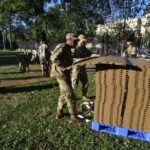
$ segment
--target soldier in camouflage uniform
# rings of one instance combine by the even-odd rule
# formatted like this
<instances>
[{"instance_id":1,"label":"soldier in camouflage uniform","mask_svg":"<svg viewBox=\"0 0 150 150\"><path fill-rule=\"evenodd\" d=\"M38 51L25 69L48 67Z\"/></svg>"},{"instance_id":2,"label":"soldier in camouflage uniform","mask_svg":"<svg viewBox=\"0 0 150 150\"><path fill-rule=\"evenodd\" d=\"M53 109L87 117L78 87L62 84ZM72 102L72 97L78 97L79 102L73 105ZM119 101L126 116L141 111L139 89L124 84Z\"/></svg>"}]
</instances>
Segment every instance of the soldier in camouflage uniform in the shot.
<instances>
[{"instance_id":1,"label":"soldier in camouflage uniform","mask_svg":"<svg viewBox=\"0 0 150 150\"><path fill-rule=\"evenodd\" d=\"M23 72L27 72L25 71L29 72L30 71L29 66L31 62L32 54L30 53L20 53L22 54L18 54L16 55L19 62L20 71Z\"/></svg>"},{"instance_id":2,"label":"soldier in camouflage uniform","mask_svg":"<svg viewBox=\"0 0 150 150\"><path fill-rule=\"evenodd\" d=\"M72 65L73 61L72 53L71 52L71 48L73 44L74 39L74 35L72 33L68 33L66 36L66 43L58 44L55 48L51 55L52 67L52 69L54 73L60 88L60 96L58 102L56 117L56 119L58 119L62 117L63 113L63 108L65 104L67 104L69 112L71 116L69 123L76 123L80 122L80 120L77 116L76 105L76 100L72 87L71 83L70 70L66 70L65 68L71 65Z\"/></svg>"},{"instance_id":3,"label":"soldier in camouflage uniform","mask_svg":"<svg viewBox=\"0 0 150 150\"><path fill-rule=\"evenodd\" d=\"M77 88L79 81L81 82L82 86L82 92L83 98L82 96L83 101L89 101L89 98L87 97L88 83L88 79L85 66L80 66L79 68L79 66L75 68L72 71L72 75L71 79L72 81L72 85L73 89ZM75 61L77 61L84 58L89 57L90 57L92 53L85 47L85 44L86 40L84 35L79 35L78 38L78 42L74 51L73 56Z\"/></svg>"},{"instance_id":4,"label":"soldier in camouflage uniform","mask_svg":"<svg viewBox=\"0 0 150 150\"><path fill-rule=\"evenodd\" d=\"M129 45L127 49L127 57L132 58L136 58L137 56L137 51L135 46L133 42L128 42L128 46Z\"/></svg>"},{"instance_id":5,"label":"soldier in camouflage uniform","mask_svg":"<svg viewBox=\"0 0 150 150\"><path fill-rule=\"evenodd\" d=\"M49 74L50 61L49 58L50 60L50 53L48 49L48 45L46 44L42 41L41 40L40 45L38 50L38 54L40 62L42 73L43 76L49 76L50 72Z\"/></svg>"},{"instance_id":6,"label":"soldier in camouflage uniform","mask_svg":"<svg viewBox=\"0 0 150 150\"><path fill-rule=\"evenodd\" d=\"M105 56L108 56L109 44L109 36L107 32L105 32L102 39L103 47L103 52Z\"/></svg>"}]
</instances>

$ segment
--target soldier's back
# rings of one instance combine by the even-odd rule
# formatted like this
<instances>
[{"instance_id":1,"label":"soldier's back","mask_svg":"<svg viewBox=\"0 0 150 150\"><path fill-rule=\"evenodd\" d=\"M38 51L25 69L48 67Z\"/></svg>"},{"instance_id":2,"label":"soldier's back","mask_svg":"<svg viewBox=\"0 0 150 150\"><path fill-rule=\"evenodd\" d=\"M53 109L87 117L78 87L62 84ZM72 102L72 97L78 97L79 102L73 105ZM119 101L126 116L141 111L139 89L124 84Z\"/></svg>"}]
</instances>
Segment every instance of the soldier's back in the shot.
<instances>
[{"instance_id":1,"label":"soldier's back","mask_svg":"<svg viewBox=\"0 0 150 150\"><path fill-rule=\"evenodd\" d=\"M46 52L46 51L48 48L48 46L47 45L43 43L43 44L39 46L39 51L38 49L39 53L39 57L41 58L45 58Z\"/></svg>"},{"instance_id":2,"label":"soldier's back","mask_svg":"<svg viewBox=\"0 0 150 150\"><path fill-rule=\"evenodd\" d=\"M68 67L68 66L72 65L73 61L71 49L71 46L68 45L64 43L60 43L62 44L58 44L53 51L51 55L51 59L52 63L57 63L64 67Z\"/></svg>"}]
</instances>

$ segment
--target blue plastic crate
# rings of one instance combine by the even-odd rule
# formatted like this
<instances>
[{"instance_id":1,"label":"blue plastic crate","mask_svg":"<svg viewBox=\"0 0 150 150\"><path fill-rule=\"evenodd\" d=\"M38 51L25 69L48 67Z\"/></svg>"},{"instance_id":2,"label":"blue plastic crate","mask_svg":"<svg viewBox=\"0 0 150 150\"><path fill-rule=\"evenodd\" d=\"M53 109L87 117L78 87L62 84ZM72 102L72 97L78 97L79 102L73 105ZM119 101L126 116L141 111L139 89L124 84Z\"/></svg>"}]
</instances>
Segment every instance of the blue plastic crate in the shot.
<instances>
[{"instance_id":1,"label":"blue plastic crate","mask_svg":"<svg viewBox=\"0 0 150 150\"><path fill-rule=\"evenodd\" d=\"M99 132L102 132L114 135L125 137L127 137L140 140L150 142L150 133L145 132L141 131L134 130L120 127L116 126L114 126L98 123L100 122L92 122L92 130Z\"/></svg>"}]
</instances>

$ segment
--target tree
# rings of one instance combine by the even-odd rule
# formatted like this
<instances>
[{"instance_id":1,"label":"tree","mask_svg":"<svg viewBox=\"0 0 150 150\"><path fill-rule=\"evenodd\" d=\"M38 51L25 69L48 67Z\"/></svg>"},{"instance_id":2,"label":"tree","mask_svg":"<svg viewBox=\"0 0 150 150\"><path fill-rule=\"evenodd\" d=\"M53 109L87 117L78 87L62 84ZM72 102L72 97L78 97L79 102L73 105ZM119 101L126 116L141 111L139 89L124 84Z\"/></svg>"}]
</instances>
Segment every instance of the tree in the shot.
<instances>
[{"instance_id":1,"label":"tree","mask_svg":"<svg viewBox=\"0 0 150 150\"><path fill-rule=\"evenodd\" d=\"M8 18L4 17L4 15L2 14L0 14L0 30L2 34L3 45L4 51L6 49L5 45L6 41L6 33L8 21Z\"/></svg>"},{"instance_id":2,"label":"tree","mask_svg":"<svg viewBox=\"0 0 150 150\"><path fill-rule=\"evenodd\" d=\"M145 33L143 39L143 41L142 41L144 45L148 48L150 48L150 7L148 7L146 13L146 21L147 19L145 26Z\"/></svg>"},{"instance_id":3,"label":"tree","mask_svg":"<svg viewBox=\"0 0 150 150\"><path fill-rule=\"evenodd\" d=\"M64 19L66 23L66 28L65 26L66 31L71 31L77 34L79 34L83 33L88 35L92 35L95 34L95 28L98 23L103 23L104 21L99 11L99 4L100 0L93 0L91 4L91 1L89 0L62 0L61 6L62 6L64 17L66 19Z\"/></svg>"},{"instance_id":4,"label":"tree","mask_svg":"<svg viewBox=\"0 0 150 150\"><path fill-rule=\"evenodd\" d=\"M23 0L25 1L19 0L0 0L0 12L2 16L5 16L6 21L5 25L5 29L9 31L9 40L11 46L12 36L12 30L13 28L13 37L22 39L35 40L38 42L42 40L46 42L50 39L55 40L62 40L67 32L72 32L76 34L85 34L89 36L94 36L97 24L102 24L107 21L111 21L114 19L119 19L124 18L125 22L129 17L134 17L137 13L141 11L140 7L138 6L138 2L140 2L140 5L144 7L145 5L144 0L103 0L88 0L62 0L57 4L58 0ZM50 5L49 6L48 10L44 8L49 4L54 1L55 5L54 6ZM124 32L126 27L124 22Z\"/></svg>"},{"instance_id":5,"label":"tree","mask_svg":"<svg viewBox=\"0 0 150 150\"><path fill-rule=\"evenodd\" d=\"M16 10L18 14L18 17L24 21L27 25L28 27L28 25L32 26L35 31L36 35L36 41L39 42L41 40L47 43L46 30L46 20L47 20L46 16L46 12L44 8L46 3L49 2L51 2L51 0L27 0L22 2L22 0L16 0L15 2Z\"/></svg>"},{"instance_id":6,"label":"tree","mask_svg":"<svg viewBox=\"0 0 150 150\"><path fill-rule=\"evenodd\" d=\"M8 0L1 0L0 5L0 12L1 16L5 17L1 20L6 20L4 21L6 26L8 26L9 34L9 39L10 49L14 48L12 46L12 21L13 17L12 13L14 9L13 2L14 1ZM7 24L6 22L7 19Z\"/></svg>"}]
</instances>

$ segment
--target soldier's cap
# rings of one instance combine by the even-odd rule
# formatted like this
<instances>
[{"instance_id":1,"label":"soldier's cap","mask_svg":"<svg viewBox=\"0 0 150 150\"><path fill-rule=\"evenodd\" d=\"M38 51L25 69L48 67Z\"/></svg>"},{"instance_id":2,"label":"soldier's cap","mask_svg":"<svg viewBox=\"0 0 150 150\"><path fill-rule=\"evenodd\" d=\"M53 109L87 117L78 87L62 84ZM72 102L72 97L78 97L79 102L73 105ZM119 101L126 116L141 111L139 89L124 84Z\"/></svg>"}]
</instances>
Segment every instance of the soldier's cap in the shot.
<instances>
[{"instance_id":1,"label":"soldier's cap","mask_svg":"<svg viewBox=\"0 0 150 150\"><path fill-rule=\"evenodd\" d=\"M67 33L66 36L66 40L71 39L76 39L73 33Z\"/></svg>"},{"instance_id":2,"label":"soldier's cap","mask_svg":"<svg viewBox=\"0 0 150 150\"><path fill-rule=\"evenodd\" d=\"M85 37L85 35L81 34L78 36L78 38L81 42L82 41L86 42L87 41Z\"/></svg>"}]
</instances>

